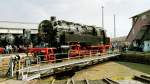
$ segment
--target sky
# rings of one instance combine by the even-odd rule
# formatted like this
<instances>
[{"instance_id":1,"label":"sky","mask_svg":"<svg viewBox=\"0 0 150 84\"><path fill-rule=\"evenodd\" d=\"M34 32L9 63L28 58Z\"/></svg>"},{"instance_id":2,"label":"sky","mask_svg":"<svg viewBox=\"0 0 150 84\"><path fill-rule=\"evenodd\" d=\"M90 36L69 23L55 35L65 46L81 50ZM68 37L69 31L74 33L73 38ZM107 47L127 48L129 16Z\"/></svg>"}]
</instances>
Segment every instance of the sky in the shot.
<instances>
[{"instance_id":1,"label":"sky","mask_svg":"<svg viewBox=\"0 0 150 84\"><path fill-rule=\"evenodd\" d=\"M0 21L9 21L26 22L39 23L43 20L51 18L49 17L52 16L56 16L58 20L62 19L68 21L72 21L78 23L90 25L101 26L102 22L102 11L101 7L104 6L104 30L105 28L107 34L109 37L113 37L114 33L113 28L114 30L114 23L113 16L115 13L116 17L116 35L117 37L122 36L124 36L128 34L132 26L132 20L130 17L150 9L150 0L0 0Z\"/></svg>"}]
</instances>

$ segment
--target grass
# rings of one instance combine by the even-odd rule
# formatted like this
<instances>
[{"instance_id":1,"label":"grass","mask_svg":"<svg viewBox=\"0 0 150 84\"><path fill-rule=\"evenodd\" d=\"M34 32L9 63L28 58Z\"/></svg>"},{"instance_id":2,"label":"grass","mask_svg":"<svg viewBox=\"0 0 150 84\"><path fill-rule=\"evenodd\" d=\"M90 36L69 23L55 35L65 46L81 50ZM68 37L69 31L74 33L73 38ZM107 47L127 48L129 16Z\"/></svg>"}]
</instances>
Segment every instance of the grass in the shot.
<instances>
[{"instance_id":1,"label":"grass","mask_svg":"<svg viewBox=\"0 0 150 84\"><path fill-rule=\"evenodd\" d=\"M125 62L116 62L122 65L126 66L132 69L134 69L141 72L145 73L150 74L150 65L142 64L137 63Z\"/></svg>"},{"instance_id":2,"label":"grass","mask_svg":"<svg viewBox=\"0 0 150 84\"><path fill-rule=\"evenodd\" d=\"M131 51L126 52L129 54L135 54L146 55L150 55L150 52L143 52Z\"/></svg>"}]
</instances>

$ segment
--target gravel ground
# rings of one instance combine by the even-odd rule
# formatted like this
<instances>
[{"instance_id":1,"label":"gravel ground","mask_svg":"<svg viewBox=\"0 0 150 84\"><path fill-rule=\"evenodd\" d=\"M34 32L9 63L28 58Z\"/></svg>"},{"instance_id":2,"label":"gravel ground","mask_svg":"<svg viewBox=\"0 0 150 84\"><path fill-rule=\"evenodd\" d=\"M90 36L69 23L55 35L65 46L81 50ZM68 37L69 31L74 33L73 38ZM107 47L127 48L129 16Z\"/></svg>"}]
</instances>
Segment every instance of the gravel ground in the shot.
<instances>
[{"instance_id":1,"label":"gravel ground","mask_svg":"<svg viewBox=\"0 0 150 84\"><path fill-rule=\"evenodd\" d=\"M109 77L115 80L131 80L131 78L135 75L137 75L146 74L142 72L147 71L149 73L148 71L150 71L149 68L150 70L150 65L145 65L133 63L125 62L115 62L111 61L109 62L108 62L92 66L89 67L85 69L79 71L75 73L75 74L72 78L75 80L84 80L85 78L89 80L95 80L102 79L108 77ZM46 83L46 81L50 81L54 78L52 77L49 78L41 81L42 84L43 82ZM57 82L61 82L65 80L68 80L66 79L62 80L56 80ZM138 68L143 68L146 70L141 70ZM134 68L132 67L133 65L134 67Z\"/></svg>"},{"instance_id":2,"label":"gravel ground","mask_svg":"<svg viewBox=\"0 0 150 84\"><path fill-rule=\"evenodd\" d=\"M34 81L30 82L22 81L15 80L9 79L11 80L5 80L7 81L0 82L0 84L38 84L34 82L36 81L32 82Z\"/></svg>"},{"instance_id":3,"label":"gravel ground","mask_svg":"<svg viewBox=\"0 0 150 84\"><path fill-rule=\"evenodd\" d=\"M77 73L73 76L74 80L84 80L86 78L90 80L94 80L106 78L109 77L114 79L117 78L123 79L121 78L127 78L127 79L133 76L133 75L146 74L142 72L135 69L133 69L124 65L121 64L117 62L108 62L106 63L100 64L92 66L87 69L86 69L76 72ZM141 65L140 67L142 67Z\"/></svg>"}]
</instances>

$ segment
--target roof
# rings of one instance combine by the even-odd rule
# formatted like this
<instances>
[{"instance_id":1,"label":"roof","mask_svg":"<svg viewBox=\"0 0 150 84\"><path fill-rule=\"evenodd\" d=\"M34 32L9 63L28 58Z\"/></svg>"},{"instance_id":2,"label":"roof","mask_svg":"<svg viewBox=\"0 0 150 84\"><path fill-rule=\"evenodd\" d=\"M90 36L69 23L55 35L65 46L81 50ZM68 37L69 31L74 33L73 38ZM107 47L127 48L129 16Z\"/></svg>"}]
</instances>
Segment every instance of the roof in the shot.
<instances>
[{"instance_id":1,"label":"roof","mask_svg":"<svg viewBox=\"0 0 150 84\"><path fill-rule=\"evenodd\" d=\"M38 23L32 23L18 22L4 21L0 21L0 28L9 28L14 29L18 28L23 29L38 29Z\"/></svg>"},{"instance_id":2,"label":"roof","mask_svg":"<svg viewBox=\"0 0 150 84\"><path fill-rule=\"evenodd\" d=\"M132 16L131 18L139 17L140 16L145 14L150 13L150 10L146 10L148 11L145 11L136 15ZM132 27L129 32L126 38L127 41L133 29L135 24L132 24Z\"/></svg>"},{"instance_id":3,"label":"roof","mask_svg":"<svg viewBox=\"0 0 150 84\"><path fill-rule=\"evenodd\" d=\"M145 11L136 15L132 16L131 18L132 18L145 14L150 12L150 10L146 10L148 11Z\"/></svg>"}]
</instances>

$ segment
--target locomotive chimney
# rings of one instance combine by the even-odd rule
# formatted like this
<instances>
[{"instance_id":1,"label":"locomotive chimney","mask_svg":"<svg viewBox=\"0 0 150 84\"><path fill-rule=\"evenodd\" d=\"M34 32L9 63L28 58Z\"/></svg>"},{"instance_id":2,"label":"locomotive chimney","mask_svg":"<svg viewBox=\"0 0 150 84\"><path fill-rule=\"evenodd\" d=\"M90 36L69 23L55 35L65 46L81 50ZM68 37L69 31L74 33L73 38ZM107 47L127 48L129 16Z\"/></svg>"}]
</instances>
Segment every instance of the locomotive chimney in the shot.
<instances>
[{"instance_id":1,"label":"locomotive chimney","mask_svg":"<svg viewBox=\"0 0 150 84\"><path fill-rule=\"evenodd\" d=\"M51 16L50 19L50 21L56 21L56 17L55 16Z\"/></svg>"}]
</instances>

